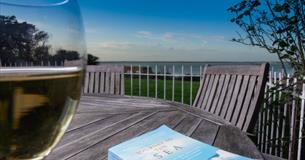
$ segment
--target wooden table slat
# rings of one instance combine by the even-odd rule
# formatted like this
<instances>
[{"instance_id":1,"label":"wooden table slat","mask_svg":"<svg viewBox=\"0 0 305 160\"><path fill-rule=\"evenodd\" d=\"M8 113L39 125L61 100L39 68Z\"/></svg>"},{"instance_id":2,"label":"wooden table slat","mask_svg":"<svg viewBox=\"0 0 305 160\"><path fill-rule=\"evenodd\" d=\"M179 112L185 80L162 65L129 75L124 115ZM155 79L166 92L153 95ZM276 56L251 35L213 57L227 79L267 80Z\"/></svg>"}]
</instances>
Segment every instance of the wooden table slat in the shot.
<instances>
[{"instance_id":1,"label":"wooden table slat","mask_svg":"<svg viewBox=\"0 0 305 160\"><path fill-rule=\"evenodd\" d=\"M97 121L99 121L107 118L111 115L101 114L96 114L88 113L90 114L86 113L88 114L76 114L73 119L66 132L68 132L82 127L88 125Z\"/></svg>"},{"instance_id":2,"label":"wooden table slat","mask_svg":"<svg viewBox=\"0 0 305 160\"><path fill-rule=\"evenodd\" d=\"M103 156L101 155L106 155L110 147L142 134L147 132L160 126L160 124L165 124L170 127L173 128L180 122L182 118L182 114L176 111L171 111L173 112L158 112L160 113L154 115L150 118L142 121L141 122L134 125L124 131L112 136L112 137L96 145L89 149L85 150L85 151L71 157L70 159L77 160L85 160L98 159Z\"/></svg>"},{"instance_id":3,"label":"wooden table slat","mask_svg":"<svg viewBox=\"0 0 305 160\"><path fill-rule=\"evenodd\" d=\"M164 124L181 133L193 138L235 153L259 159L262 157L256 147L244 133L224 120L210 113L205 112L197 108L187 106L177 103L150 98L106 95L88 95L82 96L78 110L63 138L47 158L46 160L70 159L68 160L98 160L107 159L107 152L109 148L120 143L149 131L155 129Z\"/></svg>"},{"instance_id":4,"label":"wooden table slat","mask_svg":"<svg viewBox=\"0 0 305 160\"><path fill-rule=\"evenodd\" d=\"M190 130L194 131L197 127L197 125L195 129L192 128L194 128L193 126L197 124L201 121L201 119L197 117L189 116L189 115L185 117L187 118L184 118L182 122L176 127L175 128L176 131L185 135L190 134L189 132L191 132Z\"/></svg>"},{"instance_id":5,"label":"wooden table slat","mask_svg":"<svg viewBox=\"0 0 305 160\"><path fill-rule=\"evenodd\" d=\"M54 149L55 154L53 154L54 156L53 158L52 153L48 158L51 159L65 159L70 157L88 148L96 143L97 143L107 138L112 135L117 133L139 121L141 121L146 118L156 113L157 112L151 113L146 113L148 112L144 113L139 113L117 122L112 125L110 125L106 128L100 129L90 134L85 137L76 140L63 146L59 146L59 147Z\"/></svg>"},{"instance_id":6,"label":"wooden table slat","mask_svg":"<svg viewBox=\"0 0 305 160\"><path fill-rule=\"evenodd\" d=\"M129 116L132 116L132 114L116 114L118 115L113 115L110 117L109 118L100 120L90 124L69 132L66 132L64 137L61 140L57 146L59 147L63 145L65 145L70 142L71 144L71 141L80 139L85 137L91 134L97 130L102 130L108 128L108 127L113 125L113 124L122 120L128 119Z\"/></svg>"}]
</instances>

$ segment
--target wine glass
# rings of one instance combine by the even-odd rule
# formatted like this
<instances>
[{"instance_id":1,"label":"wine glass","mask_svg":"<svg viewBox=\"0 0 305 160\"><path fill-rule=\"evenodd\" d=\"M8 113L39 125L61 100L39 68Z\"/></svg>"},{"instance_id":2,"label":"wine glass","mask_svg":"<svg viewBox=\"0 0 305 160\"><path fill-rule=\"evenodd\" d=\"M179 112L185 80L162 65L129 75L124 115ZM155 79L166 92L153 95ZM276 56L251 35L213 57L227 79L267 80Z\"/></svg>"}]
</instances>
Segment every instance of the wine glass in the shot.
<instances>
[{"instance_id":1,"label":"wine glass","mask_svg":"<svg viewBox=\"0 0 305 160\"><path fill-rule=\"evenodd\" d=\"M70 122L76 109L80 98L85 66L85 47L84 34L81 16L78 4L76 0L37 0L33 1L23 0L0 0L0 159L41 159L48 155L61 138Z\"/></svg>"}]
</instances>

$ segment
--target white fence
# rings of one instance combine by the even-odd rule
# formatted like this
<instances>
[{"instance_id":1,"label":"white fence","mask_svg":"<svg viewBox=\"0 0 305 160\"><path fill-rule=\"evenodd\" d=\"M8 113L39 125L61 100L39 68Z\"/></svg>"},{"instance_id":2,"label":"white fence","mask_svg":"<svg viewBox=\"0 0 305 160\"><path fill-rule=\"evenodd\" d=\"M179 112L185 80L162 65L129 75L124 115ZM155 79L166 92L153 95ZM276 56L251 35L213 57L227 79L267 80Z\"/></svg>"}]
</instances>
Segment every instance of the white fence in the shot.
<instances>
[{"instance_id":1,"label":"white fence","mask_svg":"<svg viewBox=\"0 0 305 160\"><path fill-rule=\"evenodd\" d=\"M150 66L152 65L131 65L129 66L125 66L125 73L124 71L126 85L125 83L125 94L133 96L143 96L169 100L174 101L180 102L185 104L192 105L197 92L202 74L202 66L196 66L196 69L200 72L194 73L193 71L195 67L191 65L187 67L187 72L184 65L180 65L177 72L177 65L164 65L160 66L156 65Z\"/></svg>"},{"instance_id":2,"label":"white fence","mask_svg":"<svg viewBox=\"0 0 305 160\"><path fill-rule=\"evenodd\" d=\"M265 101L260 112L258 121L257 126L258 132L257 141L258 147L262 152L274 155L285 158L301 160L305 158L304 132L304 114L305 92L305 85L303 82L299 82L295 79L290 78L289 74L285 79L282 73L270 72L269 75L265 95ZM288 98L286 94L286 101L283 101L283 92L281 91L283 87L287 87L290 83L294 83L292 92ZM274 84L280 84L278 88L271 92L266 91L276 85Z\"/></svg>"}]
</instances>

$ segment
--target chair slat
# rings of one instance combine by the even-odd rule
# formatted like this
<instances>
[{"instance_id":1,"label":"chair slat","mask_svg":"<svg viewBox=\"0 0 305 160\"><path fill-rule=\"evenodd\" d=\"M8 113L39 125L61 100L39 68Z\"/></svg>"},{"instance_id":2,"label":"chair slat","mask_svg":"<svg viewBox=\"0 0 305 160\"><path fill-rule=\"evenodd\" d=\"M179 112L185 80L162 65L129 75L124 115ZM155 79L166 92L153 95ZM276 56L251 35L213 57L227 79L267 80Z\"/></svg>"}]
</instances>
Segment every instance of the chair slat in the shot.
<instances>
[{"instance_id":1,"label":"chair slat","mask_svg":"<svg viewBox=\"0 0 305 160\"><path fill-rule=\"evenodd\" d=\"M213 113L215 113L217 104L220 98L220 95L223 87L225 76L226 75L220 75L219 81L216 93L215 94L215 98L214 96L213 102L211 106L210 112Z\"/></svg>"},{"instance_id":2,"label":"chair slat","mask_svg":"<svg viewBox=\"0 0 305 160\"><path fill-rule=\"evenodd\" d=\"M89 84L89 93L93 93L94 87L94 72L90 72L89 75L90 73Z\"/></svg>"},{"instance_id":3,"label":"chair slat","mask_svg":"<svg viewBox=\"0 0 305 160\"><path fill-rule=\"evenodd\" d=\"M111 77L110 78L110 94L114 94L115 90L115 73L111 72L113 73L110 73Z\"/></svg>"},{"instance_id":4,"label":"chair slat","mask_svg":"<svg viewBox=\"0 0 305 160\"><path fill-rule=\"evenodd\" d=\"M201 107L203 102L204 96L206 92L201 92L200 94L198 93L196 97L200 97L196 99L198 99L195 106L200 108ZM202 83L201 87L202 85L202 90L206 90L210 79L210 75L205 75L202 80L201 83Z\"/></svg>"},{"instance_id":5,"label":"chair slat","mask_svg":"<svg viewBox=\"0 0 305 160\"><path fill-rule=\"evenodd\" d=\"M245 75L247 76L244 76L240 91L240 92L237 99L237 103L233 112L233 114L232 118L231 123L235 125L237 122L238 118L239 118L242 107L248 107L246 106L242 106L242 105L244 101L245 97L247 97L246 93L245 95L247 89L250 76L249 75Z\"/></svg>"},{"instance_id":6,"label":"chair slat","mask_svg":"<svg viewBox=\"0 0 305 160\"><path fill-rule=\"evenodd\" d=\"M95 84L94 87L94 93L99 93L99 88L100 76L100 72L95 72L94 74L95 78L94 83Z\"/></svg>"},{"instance_id":7,"label":"chair slat","mask_svg":"<svg viewBox=\"0 0 305 160\"><path fill-rule=\"evenodd\" d=\"M89 83L89 72L86 72L85 77L84 88L83 92L86 93L88 93Z\"/></svg>"},{"instance_id":8,"label":"chair slat","mask_svg":"<svg viewBox=\"0 0 305 160\"><path fill-rule=\"evenodd\" d=\"M254 96L256 97L251 101L249 110L247 114L247 116L251 117L252 116L258 113L260 111L255 107L253 106L257 105L259 105L255 103L258 98L258 96ZM250 126L254 126L254 124L253 120L247 120L243 126L242 129L245 130ZM261 90L262 90L260 85L257 85L255 88L254 95L258 95ZM260 80L264 78L260 77L258 79L258 83L262 83L263 80Z\"/></svg>"},{"instance_id":9,"label":"chair slat","mask_svg":"<svg viewBox=\"0 0 305 160\"><path fill-rule=\"evenodd\" d=\"M233 93L228 109L227 114L226 112L225 120L230 121L231 121L232 115L233 115L237 100L238 94L240 90L241 86L241 84L243 77L242 75L238 75L237 78Z\"/></svg>"},{"instance_id":10,"label":"chair slat","mask_svg":"<svg viewBox=\"0 0 305 160\"><path fill-rule=\"evenodd\" d=\"M105 92L106 94L110 94L110 81L111 73L110 72L106 72L105 75Z\"/></svg>"},{"instance_id":11,"label":"chair slat","mask_svg":"<svg viewBox=\"0 0 305 160\"><path fill-rule=\"evenodd\" d=\"M205 90L205 94L203 98L203 102L201 106L199 107L205 109L206 107L207 102L211 91L211 89L213 85L212 85L214 82L215 75L210 75L210 79L208 84L207 85L207 89Z\"/></svg>"},{"instance_id":12,"label":"chair slat","mask_svg":"<svg viewBox=\"0 0 305 160\"><path fill-rule=\"evenodd\" d=\"M231 99L235 84L236 80L237 75L236 77L236 75L232 75L230 80L229 85L228 92L227 92L223 107L222 111L221 112L220 117L225 118L227 111L229 107L229 104Z\"/></svg>"},{"instance_id":13,"label":"chair slat","mask_svg":"<svg viewBox=\"0 0 305 160\"><path fill-rule=\"evenodd\" d=\"M113 94L118 94L116 95L120 94L120 74L122 73L115 73L115 93Z\"/></svg>"},{"instance_id":14,"label":"chair slat","mask_svg":"<svg viewBox=\"0 0 305 160\"><path fill-rule=\"evenodd\" d=\"M246 94L247 95L243 105L243 108L241 110L240 116L238 121L236 125L237 127L242 128L243 125L246 120L246 118L250 118L252 117L247 117L247 113L249 109L250 105L250 101L253 99L254 89L256 84L257 78L257 76L251 76L250 81L249 79L249 84Z\"/></svg>"},{"instance_id":15,"label":"chair slat","mask_svg":"<svg viewBox=\"0 0 305 160\"><path fill-rule=\"evenodd\" d=\"M124 67L122 66L106 65L88 65L86 71L87 69L85 80L84 88L83 93L86 94L90 93L99 94L111 94L124 95L124 89L125 91L124 84Z\"/></svg>"},{"instance_id":16,"label":"chair slat","mask_svg":"<svg viewBox=\"0 0 305 160\"><path fill-rule=\"evenodd\" d=\"M205 77L200 85L200 87L196 96L196 100L193 106L214 114L221 117L227 121L233 124L241 129L246 132L250 131L251 128L254 128L254 123L257 117L258 112L260 105L260 101L262 101L263 89L261 89L265 87L267 73L269 69L269 64L265 63L261 65L240 65L210 66L205 68L203 75Z\"/></svg>"},{"instance_id":17,"label":"chair slat","mask_svg":"<svg viewBox=\"0 0 305 160\"><path fill-rule=\"evenodd\" d=\"M269 71L269 64L267 63L263 64L262 64L260 68L260 73L262 73L262 76L259 76L257 79L257 83L255 87L254 95L255 95L252 101L251 101L249 110L247 114L248 117L252 117L257 116L259 112L259 108L263 99L264 91L267 78L267 74ZM253 130L256 120L257 119L253 118L251 119L247 119L244 124L242 128L242 130L246 131L250 131L248 130L251 129Z\"/></svg>"},{"instance_id":18,"label":"chair slat","mask_svg":"<svg viewBox=\"0 0 305 160\"><path fill-rule=\"evenodd\" d=\"M120 87L121 93L119 94L124 95L125 95L125 83L124 76L124 72L122 72L120 76L121 80L121 85Z\"/></svg>"},{"instance_id":19,"label":"chair slat","mask_svg":"<svg viewBox=\"0 0 305 160\"><path fill-rule=\"evenodd\" d=\"M209 95L209 96L205 109L206 111L210 111L212 102L214 98L218 82L220 75L215 75L214 81L212 85L211 91Z\"/></svg>"},{"instance_id":20,"label":"chair slat","mask_svg":"<svg viewBox=\"0 0 305 160\"><path fill-rule=\"evenodd\" d=\"M99 88L100 93L105 93L105 72L101 72L100 75L100 90Z\"/></svg>"},{"instance_id":21,"label":"chair slat","mask_svg":"<svg viewBox=\"0 0 305 160\"><path fill-rule=\"evenodd\" d=\"M230 79L230 75L228 74L225 75L225 80L223 86L219 100L217 104L215 114L219 116L221 111L223 107L224 101L228 88L229 84L228 86Z\"/></svg>"},{"instance_id":22,"label":"chair slat","mask_svg":"<svg viewBox=\"0 0 305 160\"><path fill-rule=\"evenodd\" d=\"M199 88L197 92L199 94L197 94L193 104L194 107L201 106L203 98L204 91L203 93L202 90L208 86L206 84L204 87L204 85L206 81L206 79L209 79L209 75L206 75L205 73L207 66L205 66L203 70L203 74L202 77L199 77L200 79L202 78L202 80L200 80L200 84Z\"/></svg>"}]
</instances>

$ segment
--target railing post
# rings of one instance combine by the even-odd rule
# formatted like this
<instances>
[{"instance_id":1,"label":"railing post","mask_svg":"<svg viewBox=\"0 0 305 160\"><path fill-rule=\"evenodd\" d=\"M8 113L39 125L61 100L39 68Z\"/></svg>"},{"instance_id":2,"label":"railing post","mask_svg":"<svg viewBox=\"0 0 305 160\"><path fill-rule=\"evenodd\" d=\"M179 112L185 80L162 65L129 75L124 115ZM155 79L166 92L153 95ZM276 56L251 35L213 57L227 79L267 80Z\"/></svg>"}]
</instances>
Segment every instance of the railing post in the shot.
<instances>
[{"instance_id":1,"label":"railing post","mask_svg":"<svg viewBox=\"0 0 305 160\"><path fill-rule=\"evenodd\" d=\"M202 73L203 75L202 70L202 65L200 65L200 75L199 73L200 78L199 79L201 83L202 77Z\"/></svg>"},{"instance_id":2,"label":"railing post","mask_svg":"<svg viewBox=\"0 0 305 160\"><path fill-rule=\"evenodd\" d=\"M181 103L184 103L184 65L182 65L181 68Z\"/></svg>"},{"instance_id":3,"label":"railing post","mask_svg":"<svg viewBox=\"0 0 305 160\"><path fill-rule=\"evenodd\" d=\"M265 153L269 153L270 151L269 145L270 147L269 143L268 145L269 141L271 141L270 132L268 132L272 129L270 129L271 127L270 118L271 120L270 115L270 108L272 108L268 105L271 103L271 97L270 99L271 94L269 92L267 96L268 100L268 103L266 107L266 123L265 121L266 127L266 134L265 149ZM272 85L272 74L270 73L272 73L270 70L269 75L269 84ZM269 86L268 89L270 88Z\"/></svg>"},{"instance_id":4,"label":"railing post","mask_svg":"<svg viewBox=\"0 0 305 160\"><path fill-rule=\"evenodd\" d=\"M138 95L141 96L142 95L141 92L141 75L142 77L141 72L142 74L141 69L141 65L139 65L138 68L139 71L137 72L139 73L138 76L139 87L139 91Z\"/></svg>"},{"instance_id":5,"label":"railing post","mask_svg":"<svg viewBox=\"0 0 305 160\"><path fill-rule=\"evenodd\" d=\"M121 79L121 89L120 87L121 91L121 95L125 95L125 66L123 64L122 68L123 67L122 75L120 76L122 76ZM102 92L101 90L100 92Z\"/></svg>"},{"instance_id":6,"label":"railing post","mask_svg":"<svg viewBox=\"0 0 305 160\"><path fill-rule=\"evenodd\" d=\"M130 88L131 88L130 91L132 97L133 95L133 66L131 63L130 68L130 81L131 79L130 83L131 85Z\"/></svg>"},{"instance_id":7,"label":"railing post","mask_svg":"<svg viewBox=\"0 0 305 160\"><path fill-rule=\"evenodd\" d=\"M269 107L269 112L270 110L269 115L271 116L270 119L271 126L270 137L270 142L271 144L269 146L269 154L272 154L272 150L274 146L274 125L275 121L274 112L274 108L272 108L276 105L273 104L272 103L274 103L274 91L273 93L269 93L271 94L269 95L273 97L270 97L271 101L271 103L272 105ZM274 78L273 75L274 77L273 72L273 67L272 70L270 73L270 79L271 77L270 82L271 84L275 84L275 82L273 82Z\"/></svg>"},{"instance_id":8,"label":"railing post","mask_svg":"<svg viewBox=\"0 0 305 160\"><path fill-rule=\"evenodd\" d=\"M267 106L267 102L264 102L263 107L263 109L261 111L262 122L260 123L262 124L261 131L261 151L265 153L266 143L267 136L266 131L267 126L266 122L267 122L266 110ZM265 88L264 100L265 99L266 99L268 95L267 96L268 87L268 83Z\"/></svg>"},{"instance_id":9,"label":"railing post","mask_svg":"<svg viewBox=\"0 0 305 160\"><path fill-rule=\"evenodd\" d=\"M158 82L157 84L158 76L157 69L157 65L155 65L155 98L158 98L157 94L158 90Z\"/></svg>"},{"instance_id":10,"label":"railing post","mask_svg":"<svg viewBox=\"0 0 305 160\"><path fill-rule=\"evenodd\" d=\"M172 101L176 100L174 99L175 95L175 65L173 65L172 68L172 73L173 71L172 76Z\"/></svg>"},{"instance_id":11,"label":"railing post","mask_svg":"<svg viewBox=\"0 0 305 160\"><path fill-rule=\"evenodd\" d=\"M149 84L149 65L147 65L147 78L146 76L147 80L147 97L149 97L149 89L150 91Z\"/></svg>"},{"instance_id":12,"label":"railing post","mask_svg":"<svg viewBox=\"0 0 305 160\"><path fill-rule=\"evenodd\" d=\"M293 95L292 106L291 111L290 128L289 146L289 149L288 160L293 160L295 155L295 136L296 122L295 124L296 116L296 105L295 96ZM296 86L297 80L295 77L293 80L294 85L293 90L293 94L295 94L296 92Z\"/></svg>"},{"instance_id":13,"label":"railing post","mask_svg":"<svg viewBox=\"0 0 305 160\"><path fill-rule=\"evenodd\" d=\"M286 118L287 114L286 116L287 110L287 103L285 103L284 106L283 116L285 119L284 118L282 124L281 139L284 139L285 135L286 122L287 116ZM279 82L280 80L280 86L283 85L282 82L283 78L283 74L281 73L280 72L280 77ZM280 155L280 157L283 157L283 146L281 146ZM288 86L289 82L289 78L287 77L286 77L287 79L285 83L284 81L285 86ZM280 99L282 95L282 91L280 91ZM282 87L278 88L281 90L282 90Z\"/></svg>"},{"instance_id":14,"label":"railing post","mask_svg":"<svg viewBox=\"0 0 305 160\"><path fill-rule=\"evenodd\" d=\"M275 135L276 133L275 138L275 154L273 154L277 156L278 155L279 139L279 134L280 130L279 132L280 123L279 125L280 121L279 116L275 116L274 117L274 118L275 130L276 128L275 133L276 131ZM273 115L277 114L278 115L279 115L280 111L279 109L280 109L279 105L277 104L273 110ZM274 84L277 84L278 80L277 74L276 72L272 73L274 74ZM279 100L277 98L276 96L277 92L278 91L274 91L273 94L274 94L273 96L273 100L274 102ZM277 113L276 112L277 110Z\"/></svg>"},{"instance_id":15,"label":"railing post","mask_svg":"<svg viewBox=\"0 0 305 160\"><path fill-rule=\"evenodd\" d=\"M304 114L304 108L305 98L304 100L305 94L305 83L302 83L302 89L301 104L300 119L299 126L298 141L298 145L297 160L301 160L302 143L303 137L303 133L302 135L303 130ZM302 79L305 80L305 78Z\"/></svg>"},{"instance_id":16,"label":"railing post","mask_svg":"<svg viewBox=\"0 0 305 160\"><path fill-rule=\"evenodd\" d=\"M261 140L262 128L261 129L262 125L261 122L262 124L262 117L261 112L262 114L262 109L260 109L258 116L258 125L257 138L257 142L258 148L261 152L261 142L262 144ZM265 95L265 92L264 93Z\"/></svg>"},{"instance_id":17,"label":"railing post","mask_svg":"<svg viewBox=\"0 0 305 160\"><path fill-rule=\"evenodd\" d=\"M164 78L163 77L164 80L164 84L163 89L164 89L163 93L164 91L163 96L164 100L166 100L166 65L165 64L163 69L164 71L163 72L164 76L163 74Z\"/></svg>"},{"instance_id":18,"label":"railing post","mask_svg":"<svg viewBox=\"0 0 305 160\"><path fill-rule=\"evenodd\" d=\"M193 68L191 64L190 69L190 106L192 106L192 101L193 97L192 95L193 87Z\"/></svg>"}]
</instances>

